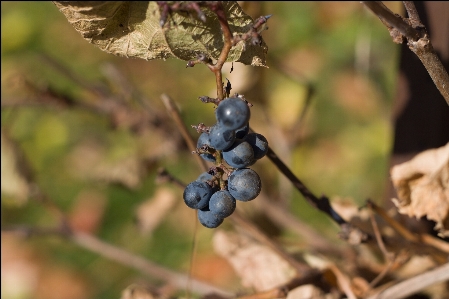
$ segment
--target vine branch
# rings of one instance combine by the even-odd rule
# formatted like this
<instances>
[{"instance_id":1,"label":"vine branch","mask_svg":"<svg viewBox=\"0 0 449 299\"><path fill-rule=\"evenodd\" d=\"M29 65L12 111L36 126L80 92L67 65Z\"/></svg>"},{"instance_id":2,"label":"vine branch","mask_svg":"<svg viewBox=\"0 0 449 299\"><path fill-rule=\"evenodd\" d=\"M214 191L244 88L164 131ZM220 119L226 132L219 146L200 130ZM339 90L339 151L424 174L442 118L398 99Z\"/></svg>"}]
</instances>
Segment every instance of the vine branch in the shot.
<instances>
[{"instance_id":1,"label":"vine branch","mask_svg":"<svg viewBox=\"0 0 449 299\"><path fill-rule=\"evenodd\" d=\"M403 38L397 36L395 30L405 37L410 50L417 55L432 79L435 85L449 106L449 76L441 61L438 57L433 47L424 27L421 22L415 7L412 1L405 1L404 4L409 15L409 19L403 19L398 15L396 15L390 10L380 1L363 1L361 2L376 15L388 29L393 37L395 42L399 43L403 43Z\"/></svg>"}]
</instances>

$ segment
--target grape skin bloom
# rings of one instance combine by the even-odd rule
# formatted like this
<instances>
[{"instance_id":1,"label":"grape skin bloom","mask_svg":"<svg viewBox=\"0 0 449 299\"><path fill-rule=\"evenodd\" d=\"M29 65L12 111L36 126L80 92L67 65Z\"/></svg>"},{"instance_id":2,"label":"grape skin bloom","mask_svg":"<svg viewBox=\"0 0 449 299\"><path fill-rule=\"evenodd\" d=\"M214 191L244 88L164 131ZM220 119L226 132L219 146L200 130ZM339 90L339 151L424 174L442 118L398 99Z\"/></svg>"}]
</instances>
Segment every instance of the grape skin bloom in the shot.
<instances>
[{"instance_id":1,"label":"grape skin bloom","mask_svg":"<svg viewBox=\"0 0 449 299\"><path fill-rule=\"evenodd\" d=\"M209 210L213 213L217 215L218 217L223 218L230 216L235 210L236 206L236 201L229 192L230 191L224 190L220 190L213 194L209 202Z\"/></svg>"},{"instance_id":2,"label":"grape skin bloom","mask_svg":"<svg viewBox=\"0 0 449 299\"><path fill-rule=\"evenodd\" d=\"M209 185L205 182L195 181L188 184L185 189L183 195L184 200L187 206L193 209L200 209L205 207L208 203L210 198L215 190Z\"/></svg>"},{"instance_id":3,"label":"grape skin bloom","mask_svg":"<svg viewBox=\"0 0 449 299\"><path fill-rule=\"evenodd\" d=\"M218 124L217 124L210 128L209 137L210 144L214 149L219 150L224 150L228 148L234 143L235 137L235 132L232 130L228 130L224 127Z\"/></svg>"},{"instance_id":4,"label":"grape skin bloom","mask_svg":"<svg viewBox=\"0 0 449 299\"><path fill-rule=\"evenodd\" d=\"M236 140L233 145L222 153L224 159L231 167L236 168L242 168L246 167L250 165L254 162L254 152L250 144L243 140Z\"/></svg>"},{"instance_id":5,"label":"grape skin bloom","mask_svg":"<svg viewBox=\"0 0 449 299\"><path fill-rule=\"evenodd\" d=\"M228 179L228 190L233 197L238 200L243 201L248 201L252 200L258 196L261 190L261 181L259 176L254 170L247 168L238 169L231 173Z\"/></svg>"},{"instance_id":6,"label":"grape skin bloom","mask_svg":"<svg viewBox=\"0 0 449 299\"><path fill-rule=\"evenodd\" d=\"M206 208L200 209L198 211L198 219L200 223L204 226L208 228L215 228L222 224L222 223L224 219L218 216L210 211L208 206L204 207Z\"/></svg>"},{"instance_id":7,"label":"grape skin bloom","mask_svg":"<svg viewBox=\"0 0 449 299\"><path fill-rule=\"evenodd\" d=\"M250 118L250 110L246 102L239 98L227 98L220 102L220 103L215 111L217 122L229 130L236 130L246 125Z\"/></svg>"}]
</instances>

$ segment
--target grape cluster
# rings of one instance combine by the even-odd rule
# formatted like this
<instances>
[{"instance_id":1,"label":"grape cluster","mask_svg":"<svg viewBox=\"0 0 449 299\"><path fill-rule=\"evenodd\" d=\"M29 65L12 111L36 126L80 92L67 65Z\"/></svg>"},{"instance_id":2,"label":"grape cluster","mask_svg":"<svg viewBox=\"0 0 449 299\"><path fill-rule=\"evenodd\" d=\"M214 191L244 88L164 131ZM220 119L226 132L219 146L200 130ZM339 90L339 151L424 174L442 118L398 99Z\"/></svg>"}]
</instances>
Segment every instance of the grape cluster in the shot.
<instances>
[{"instance_id":1,"label":"grape cluster","mask_svg":"<svg viewBox=\"0 0 449 299\"><path fill-rule=\"evenodd\" d=\"M196 126L202 133L199 137L197 144L197 153L207 161L214 162L215 166L208 171L201 174L195 181L188 184L184 191L183 197L187 206L198 211L198 219L203 226L210 228L216 228L222 223L224 219L232 214L236 207L236 200L245 202L252 200L258 196L261 190L261 180L257 173L248 167L252 165L258 160L265 156L268 150L268 143L265 137L256 133L249 133L250 110L246 101L238 97L231 97L221 101L215 111L217 123L210 127Z\"/></svg>"}]
</instances>

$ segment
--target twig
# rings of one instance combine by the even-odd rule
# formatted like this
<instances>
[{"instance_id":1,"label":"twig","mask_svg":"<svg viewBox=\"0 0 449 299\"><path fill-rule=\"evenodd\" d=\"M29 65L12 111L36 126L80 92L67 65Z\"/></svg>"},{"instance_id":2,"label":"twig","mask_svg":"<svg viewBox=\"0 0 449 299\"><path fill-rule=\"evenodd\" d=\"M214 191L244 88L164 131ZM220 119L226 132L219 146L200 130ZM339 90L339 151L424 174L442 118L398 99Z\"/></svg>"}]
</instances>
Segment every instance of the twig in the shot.
<instances>
[{"instance_id":1,"label":"twig","mask_svg":"<svg viewBox=\"0 0 449 299\"><path fill-rule=\"evenodd\" d=\"M295 233L299 236L307 240L307 244L315 249L324 250L336 250L336 244L332 244L329 240L324 237L312 227L298 219L293 215L286 209L272 201L269 200L265 194L261 193L258 197L258 202L260 202L263 208L263 212L276 224L281 226L286 229L290 230Z\"/></svg>"},{"instance_id":2,"label":"twig","mask_svg":"<svg viewBox=\"0 0 449 299\"><path fill-rule=\"evenodd\" d=\"M401 235L406 239L412 242L425 244L433 247L445 253L449 253L449 243L445 242L425 233L420 234L416 234L411 232L405 227L397 221L389 216L384 209L378 206L372 201L368 201L373 210L377 213L393 228Z\"/></svg>"},{"instance_id":3,"label":"twig","mask_svg":"<svg viewBox=\"0 0 449 299\"><path fill-rule=\"evenodd\" d=\"M181 118L179 111L174 102L168 95L162 93L161 98L169 113L172 118L176 124L182 135L190 151L192 152L196 150L196 146L184 123ZM195 155L196 161L204 171L208 169L206 162L199 155Z\"/></svg>"},{"instance_id":4,"label":"twig","mask_svg":"<svg viewBox=\"0 0 449 299\"><path fill-rule=\"evenodd\" d=\"M413 28L422 27L424 27L421 21L418 13L413 1L403 1L404 6L406 9L407 13L409 17L410 22Z\"/></svg>"},{"instance_id":5,"label":"twig","mask_svg":"<svg viewBox=\"0 0 449 299\"><path fill-rule=\"evenodd\" d=\"M34 228L27 228L22 226L20 227L13 227L2 229L2 231L15 232L28 236L36 234L40 235L53 233L54 235L67 238L79 246L83 248L126 266L133 268L149 276L161 279L175 286L179 289L184 289L189 279L192 290L197 293L204 295L212 293L216 293L225 296L232 296L232 294L219 288L203 282L190 278L186 275L175 272L151 262L143 257L133 254L126 250L101 240L90 234L75 231L70 233L65 232L58 228L54 229Z\"/></svg>"},{"instance_id":6,"label":"twig","mask_svg":"<svg viewBox=\"0 0 449 299\"><path fill-rule=\"evenodd\" d=\"M369 286L372 288L378 284L388 273L391 269L393 265L395 257L395 255L389 252L388 252L382 239L382 237L376 221L370 204L368 204L369 209L370 207L370 212L369 214L374 233L379 247L382 252L384 256L384 258L387 263L386 267L383 269L381 273L379 273L377 277L370 282Z\"/></svg>"},{"instance_id":7,"label":"twig","mask_svg":"<svg viewBox=\"0 0 449 299\"><path fill-rule=\"evenodd\" d=\"M390 28L394 28L398 30L401 34L411 41L418 41L419 38L423 36L414 28L402 20L402 18L398 15L396 15L390 10L380 1L361 1L367 7L382 20L384 24L389 24Z\"/></svg>"},{"instance_id":8,"label":"twig","mask_svg":"<svg viewBox=\"0 0 449 299\"><path fill-rule=\"evenodd\" d=\"M333 219L342 228L341 237L344 239L348 240L352 243L358 243L366 241L370 238L369 234L360 230L344 220L331 206L329 200L326 196L322 196L318 198L296 177L293 173L278 157L270 147L267 153L267 157L275 164L279 171L285 175L291 182L296 189L303 195L305 199L310 205L319 210L325 213ZM351 241L351 240L355 235L355 239Z\"/></svg>"},{"instance_id":9,"label":"twig","mask_svg":"<svg viewBox=\"0 0 449 299\"><path fill-rule=\"evenodd\" d=\"M425 67L437 88L449 106L449 75L435 52L428 36L425 30L417 30L413 27L405 22L401 17L394 14L380 2L368 1L362 1L362 3L370 9L373 13L377 15L390 31L392 27L398 31L407 38L409 49L416 54ZM420 25L420 20L415 8L409 1L406 5L407 10L411 15L411 21L412 25ZM421 29L426 29L423 27L418 27Z\"/></svg>"},{"instance_id":10,"label":"twig","mask_svg":"<svg viewBox=\"0 0 449 299\"><path fill-rule=\"evenodd\" d=\"M396 284L372 296L368 297L368 299L391 299L389 298L401 299L416 293L423 289L436 283L443 282L449 280L449 263L447 263L434 269L418 275Z\"/></svg>"}]
</instances>

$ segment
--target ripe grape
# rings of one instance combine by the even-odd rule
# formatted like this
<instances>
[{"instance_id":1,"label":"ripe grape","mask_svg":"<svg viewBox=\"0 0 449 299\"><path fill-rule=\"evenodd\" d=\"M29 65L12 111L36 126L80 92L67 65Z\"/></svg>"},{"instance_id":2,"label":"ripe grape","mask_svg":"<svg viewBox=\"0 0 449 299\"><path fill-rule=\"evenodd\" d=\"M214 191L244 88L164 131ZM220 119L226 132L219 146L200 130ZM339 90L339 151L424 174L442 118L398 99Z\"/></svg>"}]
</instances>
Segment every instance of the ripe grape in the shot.
<instances>
[{"instance_id":1,"label":"ripe grape","mask_svg":"<svg viewBox=\"0 0 449 299\"><path fill-rule=\"evenodd\" d=\"M207 145L212 147L210 143L209 133L202 133L199 137L197 143L197 148L201 148L203 145ZM215 158L212 154L206 153L200 154L200 156L205 160L211 162L215 162Z\"/></svg>"},{"instance_id":2,"label":"ripe grape","mask_svg":"<svg viewBox=\"0 0 449 299\"><path fill-rule=\"evenodd\" d=\"M236 140L232 146L223 152L223 158L231 167L238 168L243 168L250 165L254 162L254 152L250 144L243 140Z\"/></svg>"},{"instance_id":3,"label":"ripe grape","mask_svg":"<svg viewBox=\"0 0 449 299\"><path fill-rule=\"evenodd\" d=\"M221 218L224 218L230 216L234 211L236 207L236 201L227 190L222 190L215 192L211 197L209 203L209 210Z\"/></svg>"},{"instance_id":4,"label":"ripe grape","mask_svg":"<svg viewBox=\"0 0 449 299\"><path fill-rule=\"evenodd\" d=\"M228 179L228 190L233 197L238 200L243 201L250 201L258 196L261 190L261 183L259 175L253 170L248 168L238 169L232 172Z\"/></svg>"},{"instance_id":5,"label":"ripe grape","mask_svg":"<svg viewBox=\"0 0 449 299\"><path fill-rule=\"evenodd\" d=\"M208 203L210 198L215 190L208 184L205 182L195 181L188 184L185 189L183 195L184 200L187 206L193 209L199 209L205 207Z\"/></svg>"},{"instance_id":6,"label":"ripe grape","mask_svg":"<svg viewBox=\"0 0 449 299\"><path fill-rule=\"evenodd\" d=\"M254 153L254 159L258 160L259 159L265 156L268 150L268 142L266 138L262 135L257 133L250 133L246 136L245 141L246 141L252 146Z\"/></svg>"},{"instance_id":7,"label":"ripe grape","mask_svg":"<svg viewBox=\"0 0 449 299\"><path fill-rule=\"evenodd\" d=\"M208 206L198 210L198 218L201 224L206 227L209 228L215 228L219 226L223 221L224 218L218 216L210 211Z\"/></svg>"},{"instance_id":8,"label":"ripe grape","mask_svg":"<svg viewBox=\"0 0 449 299\"><path fill-rule=\"evenodd\" d=\"M228 148L234 143L235 137L235 133L233 130L229 130L222 126L218 124L217 124L210 128L209 137L210 144L214 149L219 150L224 150Z\"/></svg>"},{"instance_id":9,"label":"ripe grape","mask_svg":"<svg viewBox=\"0 0 449 299\"><path fill-rule=\"evenodd\" d=\"M215 112L217 120L220 124L229 130L236 130L242 127L247 124L250 118L250 110L246 102L238 98L226 98L219 104Z\"/></svg>"}]
</instances>

